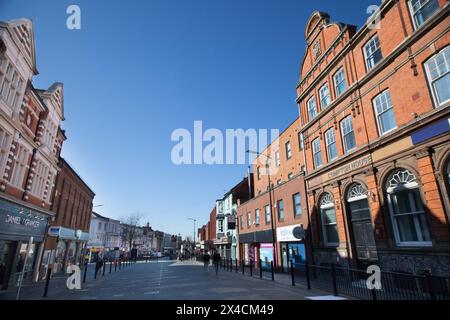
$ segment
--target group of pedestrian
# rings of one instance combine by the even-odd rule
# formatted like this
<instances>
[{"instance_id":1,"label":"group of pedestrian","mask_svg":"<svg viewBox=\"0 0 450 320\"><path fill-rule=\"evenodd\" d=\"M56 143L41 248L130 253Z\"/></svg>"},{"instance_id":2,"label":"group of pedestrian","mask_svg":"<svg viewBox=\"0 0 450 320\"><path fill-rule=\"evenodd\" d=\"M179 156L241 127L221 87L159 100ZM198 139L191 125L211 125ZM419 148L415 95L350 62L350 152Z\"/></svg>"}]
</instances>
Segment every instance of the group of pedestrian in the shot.
<instances>
[{"instance_id":1,"label":"group of pedestrian","mask_svg":"<svg viewBox=\"0 0 450 320\"><path fill-rule=\"evenodd\" d=\"M221 257L219 253L215 252L212 257L214 267L216 276L218 275L219 267L221 259ZM210 256L209 252L205 252L205 253L203 256L204 267L204 271L206 274L209 270L209 267L211 259L211 254Z\"/></svg>"}]
</instances>

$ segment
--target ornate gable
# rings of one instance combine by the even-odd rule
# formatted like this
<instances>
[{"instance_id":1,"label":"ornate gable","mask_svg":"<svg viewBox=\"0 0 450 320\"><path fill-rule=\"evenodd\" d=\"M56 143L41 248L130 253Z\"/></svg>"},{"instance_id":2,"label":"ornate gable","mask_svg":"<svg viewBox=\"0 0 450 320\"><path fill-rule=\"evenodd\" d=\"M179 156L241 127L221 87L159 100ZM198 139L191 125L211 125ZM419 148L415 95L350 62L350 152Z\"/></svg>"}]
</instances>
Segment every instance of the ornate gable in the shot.
<instances>
[{"instance_id":1,"label":"ornate gable","mask_svg":"<svg viewBox=\"0 0 450 320\"><path fill-rule=\"evenodd\" d=\"M306 24L304 36L307 44L304 57L301 64L300 75L300 82L304 79L313 68L315 68L320 61L323 55L332 47L333 47L345 28L348 27L352 35L357 28L340 23L330 22L330 16L326 13L316 11L311 16Z\"/></svg>"},{"instance_id":2,"label":"ornate gable","mask_svg":"<svg viewBox=\"0 0 450 320\"><path fill-rule=\"evenodd\" d=\"M34 74L39 74L36 67L35 50L34 33L32 21L28 19L18 19L7 22L10 27L11 27L13 36L18 44L21 50L24 55L26 60L32 69Z\"/></svg>"}]
</instances>

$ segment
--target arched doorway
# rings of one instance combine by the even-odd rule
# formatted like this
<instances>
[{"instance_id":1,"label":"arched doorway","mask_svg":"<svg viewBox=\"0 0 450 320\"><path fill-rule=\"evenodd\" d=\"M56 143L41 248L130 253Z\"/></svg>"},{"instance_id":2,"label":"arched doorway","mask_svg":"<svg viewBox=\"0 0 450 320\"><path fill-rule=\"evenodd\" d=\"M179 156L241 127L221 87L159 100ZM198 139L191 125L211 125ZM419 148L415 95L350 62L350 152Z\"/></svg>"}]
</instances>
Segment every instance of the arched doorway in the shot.
<instances>
[{"instance_id":1,"label":"arched doorway","mask_svg":"<svg viewBox=\"0 0 450 320\"><path fill-rule=\"evenodd\" d=\"M373 229L368 197L366 188L362 184L356 183L351 185L347 193L347 215L350 223L352 235L352 245L358 268L366 269L370 264L375 264L378 258L375 239Z\"/></svg>"}]
</instances>

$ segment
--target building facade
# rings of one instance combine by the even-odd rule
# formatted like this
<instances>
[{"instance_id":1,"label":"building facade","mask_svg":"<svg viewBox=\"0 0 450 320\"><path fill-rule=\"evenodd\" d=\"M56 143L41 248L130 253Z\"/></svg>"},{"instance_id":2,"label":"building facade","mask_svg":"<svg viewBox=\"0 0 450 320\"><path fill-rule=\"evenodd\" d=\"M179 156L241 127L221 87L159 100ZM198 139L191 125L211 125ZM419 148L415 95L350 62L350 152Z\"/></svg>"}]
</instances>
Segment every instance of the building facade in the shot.
<instances>
[{"instance_id":1,"label":"building facade","mask_svg":"<svg viewBox=\"0 0 450 320\"><path fill-rule=\"evenodd\" d=\"M402 0L398 1L384 0L381 4L375 20L381 22L378 26L368 22L358 32L354 26L331 22L329 14L318 12L313 13L305 27L306 51L301 66L300 80L297 87L297 95L306 160L306 177L309 212L312 228L313 262L317 264L335 264L363 268L372 264L380 265L383 270L407 272L417 274L429 269L434 274L450 276L449 182L450 156L450 68L449 2L444 0Z\"/></svg>"},{"instance_id":2,"label":"building facade","mask_svg":"<svg viewBox=\"0 0 450 320\"><path fill-rule=\"evenodd\" d=\"M296 119L284 132L255 159L253 181L255 197L244 203L239 203L237 210L239 232L238 236L239 248L239 258L247 264L251 262L258 263L262 261L263 267L274 261L274 266L279 270L288 271L290 261L299 263L306 261L310 252L303 233L307 231L309 226L304 175L304 161L303 146L300 134L300 119ZM269 179L271 188L269 194Z\"/></svg>"},{"instance_id":3,"label":"building facade","mask_svg":"<svg viewBox=\"0 0 450 320\"><path fill-rule=\"evenodd\" d=\"M245 178L238 184L225 194L223 199L216 201L216 234L214 242L214 246L223 259L231 259L235 260L237 256L237 229L236 225L237 217L237 203L244 203L254 196L251 190L251 185L249 185L249 179L252 180L254 174L250 174L250 176Z\"/></svg>"},{"instance_id":4,"label":"building facade","mask_svg":"<svg viewBox=\"0 0 450 320\"><path fill-rule=\"evenodd\" d=\"M63 84L56 83L46 90L35 89L32 84L33 76L38 74L36 66L33 23L25 18L6 22L0 22L0 227L0 288L5 289L10 285L17 285L20 273L24 270L24 281L37 280L40 262L44 248L43 244L49 223L54 217L54 213L50 210L52 203L52 196L56 177L59 170L58 161L61 148L65 138L61 126L64 116L64 107Z\"/></svg>"},{"instance_id":5,"label":"building facade","mask_svg":"<svg viewBox=\"0 0 450 320\"><path fill-rule=\"evenodd\" d=\"M108 226L109 218L103 216L95 212L92 212L91 221L89 231L89 239L87 247L88 249L88 262L94 262L98 260L96 259L103 257L106 251L107 236L108 230Z\"/></svg>"},{"instance_id":6,"label":"building facade","mask_svg":"<svg viewBox=\"0 0 450 320\"><path fill-rule=\"evenodd\" d=\"M42 265L41 276L44 277L47 273L48 266L52 263L52 273L65 272L68 264L82 264L89 239L89 231L91 219L93 202L95 194L70 165L61 157L59 163L60 170L58 175L56 181L51 209L55 214L55 219L51 224L46 238Z\"/></svg>"}]
</instances>

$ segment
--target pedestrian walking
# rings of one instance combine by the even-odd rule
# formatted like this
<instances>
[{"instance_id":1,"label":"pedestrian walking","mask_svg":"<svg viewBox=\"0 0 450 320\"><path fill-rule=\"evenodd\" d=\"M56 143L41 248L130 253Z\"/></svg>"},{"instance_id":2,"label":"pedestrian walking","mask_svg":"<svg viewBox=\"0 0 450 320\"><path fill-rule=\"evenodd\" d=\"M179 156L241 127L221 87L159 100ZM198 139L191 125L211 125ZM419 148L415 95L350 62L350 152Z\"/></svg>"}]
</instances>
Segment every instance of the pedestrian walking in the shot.
<instances>
[{"instance_id":1,"label":"pedestrian walking","mask_svg":"<svg viewBox=\"0 0 450 320\"><path fill-rule=\"evenodd\" d=\"M210 262L211 257L207 251L203 256L204 267L204 271L207 272L208 272L208 270Z\"/></svg>"},{"instance_id":2,"label":"pedestrian walking","mask_svg":"<svg viewBox=\"0 0 450 320\"><path fill-rule=\"evenodd\" d=\"M94 276L96 279L99 270L103 267L103 260L100 256L97 260L95 268L95 276Z\"/></svg>"},{"instance_id":3,"label":"pedestrian walking","mask_svg":"<svg viewBox=\"0 0 450 320\"><path fill-rule=\"evenodd\" d=\"M216 252L213 256L213 262L215 269L216 276L218 275L219 267L221 259L221 258L220 254Z\"/></svg>"}]
</instances>

